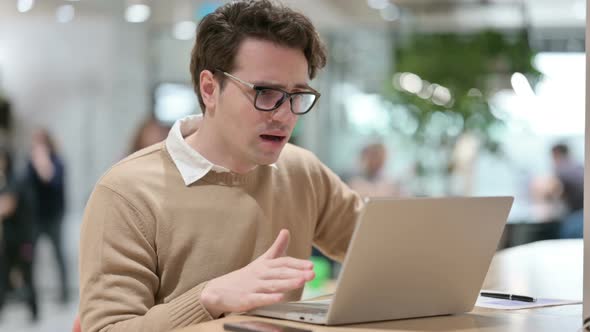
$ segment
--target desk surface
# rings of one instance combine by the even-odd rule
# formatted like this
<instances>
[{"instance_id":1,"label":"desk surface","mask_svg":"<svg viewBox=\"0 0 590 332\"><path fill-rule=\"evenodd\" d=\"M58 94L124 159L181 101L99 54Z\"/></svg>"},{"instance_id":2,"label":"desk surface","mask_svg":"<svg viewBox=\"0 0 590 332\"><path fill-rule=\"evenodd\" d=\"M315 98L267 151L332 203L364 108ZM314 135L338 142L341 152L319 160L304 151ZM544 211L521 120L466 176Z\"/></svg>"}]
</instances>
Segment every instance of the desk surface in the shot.
<instances>
[{"instance_id":1,"label":"desk surface","mask_svg":"<svg viewBox=\"0 0 590 332\"><path fill-rule=\"evenodd\" d=\"M261 320L310 329L317 332L340 331L354 332L387 330L392 331L520 331L575 331L581 327L582 317L582 305L563 306L511 311L504 311L476 308L472 312L456 315L339 326L333 327L317 326L293 322L244 316L232 316L179 330L184 332L223 331L223 323L247 320ZM515 293L519 292L539 297L547 297L578 300L582 300L583 240L558 240L539 242L500 251L495 256L483 286L483 289L509 290Z\"/></svg>"}]
</instances>

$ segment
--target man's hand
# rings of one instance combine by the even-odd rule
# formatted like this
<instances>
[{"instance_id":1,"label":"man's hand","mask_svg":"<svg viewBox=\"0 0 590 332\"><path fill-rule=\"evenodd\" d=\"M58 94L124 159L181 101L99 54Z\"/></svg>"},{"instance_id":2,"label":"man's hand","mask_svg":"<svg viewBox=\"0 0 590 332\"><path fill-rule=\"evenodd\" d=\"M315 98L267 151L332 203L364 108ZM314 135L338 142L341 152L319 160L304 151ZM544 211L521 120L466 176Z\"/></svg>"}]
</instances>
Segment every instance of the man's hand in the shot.
<instances>
[{"instance_id":1,"label":"man's hand","mask_svg":"<svg viewBox=\"0 0 590 332\"><path fill-rule=\"evenodd\" d=\"M284 300L285 293L303 287L306 281L311 281L315 276L313 270L313 263L307 260L303 260L285 256L289 243L290 235L288 230L282 229L271 247L257 259L241 269L211 280L202 291L201 302L215 319L223 313L230 312L242 312L251 310L258 307L277 303Z\"/></svg>"}]
</instances>

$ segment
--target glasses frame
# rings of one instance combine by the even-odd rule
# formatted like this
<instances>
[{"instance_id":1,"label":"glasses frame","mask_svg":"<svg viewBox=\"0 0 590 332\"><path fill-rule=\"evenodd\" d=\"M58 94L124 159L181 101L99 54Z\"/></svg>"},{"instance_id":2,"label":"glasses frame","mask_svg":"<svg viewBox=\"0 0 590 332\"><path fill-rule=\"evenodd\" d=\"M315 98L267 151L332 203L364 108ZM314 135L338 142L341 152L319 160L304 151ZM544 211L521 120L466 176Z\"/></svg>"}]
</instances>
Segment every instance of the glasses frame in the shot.
<instances>
[{"instance_id":1,"label":"glasses frame","mask_svg":"<svg viewBox=\"0 0 590 332\"><path fill-rule=\"evenodd\" d=\"M255 98L253 103L255 108L260 111L267 112L271 112L279 108L286 100L290 100L290 111L294 114L299 115L303 115L309 112L315 105L319 99L322 94L310 87L308 91L299 91L291 93L279 88L265 86L253 84L243 80L237 77L222 70L216 69L221 73L227 77L248 87L252 89L256 92ZM268 109L264 108L261 108L256 105L258 98L260 94L264 90L272 90L280 92L284 95L277 104L273 107ZM306 111L298 113L293 110L293 106L292 97L299 95L314 95L315 97L313 102Z\"/></svg>"}]
</instances>

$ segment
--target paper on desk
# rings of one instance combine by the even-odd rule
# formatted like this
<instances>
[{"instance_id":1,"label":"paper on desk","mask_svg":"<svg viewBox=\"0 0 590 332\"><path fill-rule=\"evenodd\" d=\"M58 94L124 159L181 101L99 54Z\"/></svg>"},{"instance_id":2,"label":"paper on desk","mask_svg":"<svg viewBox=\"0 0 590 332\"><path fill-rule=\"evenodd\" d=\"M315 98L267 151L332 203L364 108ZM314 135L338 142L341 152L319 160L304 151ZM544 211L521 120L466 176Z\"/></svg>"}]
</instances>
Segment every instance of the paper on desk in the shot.
<instances>
[{"instance_id":1,"label":"paper on desk","mask_svg":"<svg viewBox=\"0 0 590 332\"><path fill-rule=\"evenodd\" d=\"M479 296L476 302L475 306L479 307L495 309L509 310L524 309L540 307L544 307L562 305L574 304L578 304L582 303L581 301L563 300L557 299L537 298L535 302L531 302L515 301Z\"/></svg>"}]
</instances>

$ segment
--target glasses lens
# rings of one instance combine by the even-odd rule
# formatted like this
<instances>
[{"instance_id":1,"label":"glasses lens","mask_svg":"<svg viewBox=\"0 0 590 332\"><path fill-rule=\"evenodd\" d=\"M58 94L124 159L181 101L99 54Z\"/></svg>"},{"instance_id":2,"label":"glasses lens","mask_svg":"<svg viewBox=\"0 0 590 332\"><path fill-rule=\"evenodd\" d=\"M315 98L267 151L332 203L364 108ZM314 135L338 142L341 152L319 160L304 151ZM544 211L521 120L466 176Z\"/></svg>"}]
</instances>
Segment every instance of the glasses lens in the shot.
<instances>
[{"instance_id":1,"label":"glasses lens","mask_svg":"<svg viewBox=\"0 0 590 332\"><path fill-rule=\"evenodd\" d=\"M259 89L258 92L255 103L255 107L259 109L266 110L272 110L279 106L279 104L283 101L284 95L282 91L271 89Z\"/></svg>"},{"instance_id":2,"label":"glasses lens","mask_svg":"<svg viewBox=\"0 0 590 332\"><path fill-rule=\"evenodd\" d=\"M297 94L292 96L291 101L291 105L292 109L295 114L302 114L308 112L314 104L316 97L316 95L309 93L303 93Z\"/></svg>"}]
</instances>

